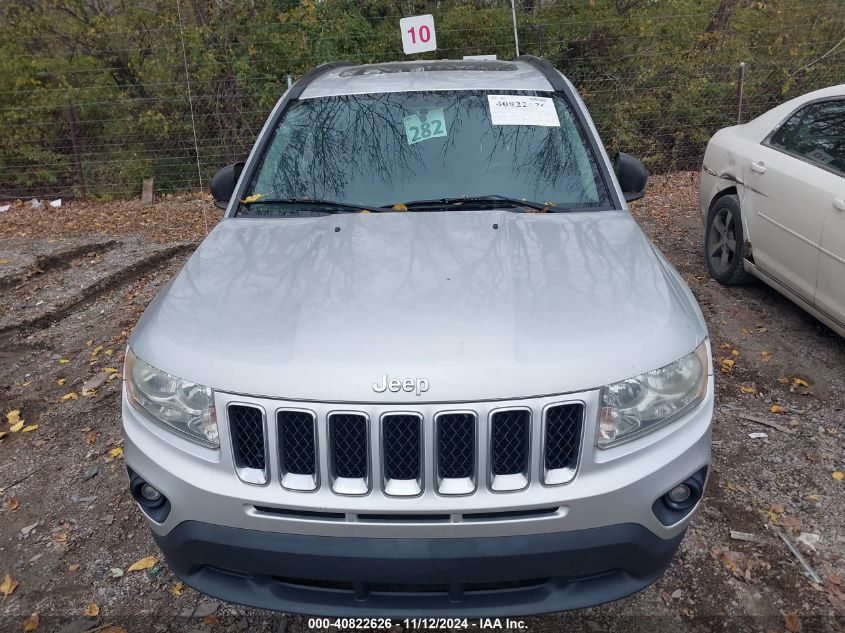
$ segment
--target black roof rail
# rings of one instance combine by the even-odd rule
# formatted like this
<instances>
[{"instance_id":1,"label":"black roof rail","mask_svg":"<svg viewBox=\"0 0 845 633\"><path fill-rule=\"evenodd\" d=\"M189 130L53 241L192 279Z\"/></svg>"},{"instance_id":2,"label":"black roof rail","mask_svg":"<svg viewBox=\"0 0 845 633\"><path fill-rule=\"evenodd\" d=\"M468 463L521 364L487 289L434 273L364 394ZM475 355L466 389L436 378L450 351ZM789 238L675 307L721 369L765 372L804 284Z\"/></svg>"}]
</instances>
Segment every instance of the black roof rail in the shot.
<instances>
[{"instance_id":1,"label":"black roof rail","mask_svg":"<svg viewBox=\"0 0 845 633\"><path fill-rule=\"evenodd\" d=\"M548 61L537 56L525 54L515 58L514 61L522 61L531 65L543 74L552 86L555 91L560 92L565 92L568 88L565 80L559 71Z\"/></svg>"},{"instance_id":2,"label":"black roof rail","mask_svg":"<svg viewBox=\"0 0 845 633\"><path fill-rule=\"evenodd\" d=\"M298 99L307 86L314 80L322 75L340 67L353 66L352 62L344 61L336 61L322 64L313 68L308 71L292 85L288 94L289 99Z\"/></svg>"}]
</instances>

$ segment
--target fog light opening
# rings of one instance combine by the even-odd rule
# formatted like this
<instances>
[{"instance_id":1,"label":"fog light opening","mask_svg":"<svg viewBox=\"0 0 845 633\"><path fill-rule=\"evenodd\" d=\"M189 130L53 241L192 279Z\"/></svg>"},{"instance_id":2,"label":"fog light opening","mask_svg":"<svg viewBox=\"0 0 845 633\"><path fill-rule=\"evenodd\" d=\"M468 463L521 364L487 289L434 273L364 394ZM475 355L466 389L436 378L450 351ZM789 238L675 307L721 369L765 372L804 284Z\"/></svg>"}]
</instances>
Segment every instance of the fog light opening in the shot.
<instances>
[{"instance_id":1,"label":"fog light opening","mask_svg":"<svg viewBox=\"0 0 845 633\"><path fill-rule=\"evenodd\" d=\"M674 485L652 503L652 510L656 517L662 524L667 526L678 522L688 515L702 498L707 477L707 467L705 466L683 481Z\"/></svg>"},{"instance_id":2,"label":"fog light opening","mask_svg":"<svg viewBox=\"0 0 845 633\"><path fill-rule=\"evenodd\" d=\"M127 468L130 480L129 490L132 497L138 504L143 512L151 519L159 523L161 523L165 521L170 512L171 506L169 499L160 491L136 473L131 468Z\"/></svg>"}]
</instances>

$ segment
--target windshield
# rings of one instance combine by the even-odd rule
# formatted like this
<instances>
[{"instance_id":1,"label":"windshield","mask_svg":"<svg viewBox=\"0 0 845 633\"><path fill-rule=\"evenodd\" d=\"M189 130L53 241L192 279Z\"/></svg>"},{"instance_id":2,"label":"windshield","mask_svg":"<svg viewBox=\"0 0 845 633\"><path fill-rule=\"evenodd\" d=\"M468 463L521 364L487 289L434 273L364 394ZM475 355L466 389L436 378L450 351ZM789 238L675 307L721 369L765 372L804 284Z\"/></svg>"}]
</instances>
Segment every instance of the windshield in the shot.
<instances>
[{"instance_id":1,"label":"windshield","mask_svg":"<svg viewBox=\"0 0 845 633\"><path fill-rule=\"evenodd\" d=\"M454 199L493 197L534 202L541 210L556 211L612 208L608 190L588 143L570 105L561 96L535 92L453 91L434 91L334 96L293 101L273 132L240 206L238 215L300 215L320 211L313 201L328 201L345 210L389 208L427 201L430 205L442 200L444 209L459 209Z\"/></svg>"}]
</instances>

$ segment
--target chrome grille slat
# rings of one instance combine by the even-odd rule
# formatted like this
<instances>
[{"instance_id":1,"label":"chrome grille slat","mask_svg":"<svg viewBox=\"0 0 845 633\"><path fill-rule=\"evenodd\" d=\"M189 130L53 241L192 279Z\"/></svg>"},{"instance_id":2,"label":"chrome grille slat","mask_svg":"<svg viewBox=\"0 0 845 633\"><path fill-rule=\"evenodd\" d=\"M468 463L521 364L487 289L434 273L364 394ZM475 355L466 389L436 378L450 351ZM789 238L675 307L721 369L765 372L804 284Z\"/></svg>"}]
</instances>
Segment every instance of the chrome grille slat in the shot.
<instances>
[{"instance_id":1,"label":"chrome grille slat","mask_svg":"<svg viewBox=\"0 0 845 633\"><path fill-rule=\"evenodd\" d=\"M548 484L555 484L566 483L574 478L579 456L584 413L582 403L567 403L549 406L544 410L543 451L543 472L544 482Z\"/></svg>"},{"instance_id":2,"label":"chrome grille slat","mask_svg":"<svg viewBox=\"0 0 845 633\"><path fill-rule=\"evenodd\" d=\"M333 489L342 494L365 494L369 488L369 449L370 443L368 419L364 414L339 412L328 414L329 434L330 471L333 479Z\"/></svg>"},{"instance_id":3,"label":"chrome grille slat","mask_svg":"<svg viewBox=\"0 0 845 633\"><path fill-rule=\"evenodd\" d=\"M319 477L317 460L316 415L310 410L279 410L276 415L280 473L283 486L293 490L312 491L317 488Z\"/></svg>"},{"instance_id":4,"label":"chrome grille slat","mask_svg":"<svg viewBox=\"0 0 845 633\"><path fill-rule=\"evenodd\" d=\"M531 410L527 408L499 409L490 414L490 488L496 492L509 492L521 490L528 486L529 478L531 427Z\"/></svg>"},{"instance_id":5,"label":"chrome grille slat","mask_svg":"<svg viewBox=\"0 0 845 633\"><path fill-rule=\"evenodd\" d=\"M386 494L394 496L414 496L422 492L423 464L422 416L416 413L386 413L381 417L382 441L381 451L385 489Z\"/></svg>"},{"instance_id":6,"label":"chrome grille slat","mask_svg":"<svg viewBox=\"0 0 845 633\"><path fill-rule=\"evenodd\" d=\"M440 495L462 495L471 494L476 488L478 463L477 448L477 417L474 412L466 411L440 412L434 416L436 441L434 460L435 464L434 469L437 477L436 490Z\"/></svg>"},{"instance_id":7,"label":"chrome grille slat","mask_svg":"<svg viewBox=\"0 0 845 633\"><path fill-rule=\"evenodd\" d=\"M264 411L260 408L255 406L243 404L230 404L227 408L227 412L232 440L233 458L237 474L244 482L254 484L263 484L268 481L267 472L266 437Z\"/></svg>"}]
</instances>

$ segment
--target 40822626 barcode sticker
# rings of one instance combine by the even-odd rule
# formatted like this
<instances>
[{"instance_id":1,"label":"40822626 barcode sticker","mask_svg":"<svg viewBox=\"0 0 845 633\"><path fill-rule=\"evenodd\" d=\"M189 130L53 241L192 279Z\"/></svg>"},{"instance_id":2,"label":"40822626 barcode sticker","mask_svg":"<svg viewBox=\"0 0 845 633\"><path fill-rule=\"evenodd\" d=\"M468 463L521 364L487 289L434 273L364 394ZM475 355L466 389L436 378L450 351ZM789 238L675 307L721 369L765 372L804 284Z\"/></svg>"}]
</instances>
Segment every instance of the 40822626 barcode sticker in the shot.
<instances>
[{"instance_id":1,"label":"40822626 barcode sticker","mask_svg":"<svg viewBox=\"0 0 845 633\"><path fill-rule=\"evenodd\" d=\"M548 97L521 96L516 95L487 95L492 125L521 125L555 127L560 127L560 121L552 99Z\"/></svg>"}]
</instances>

